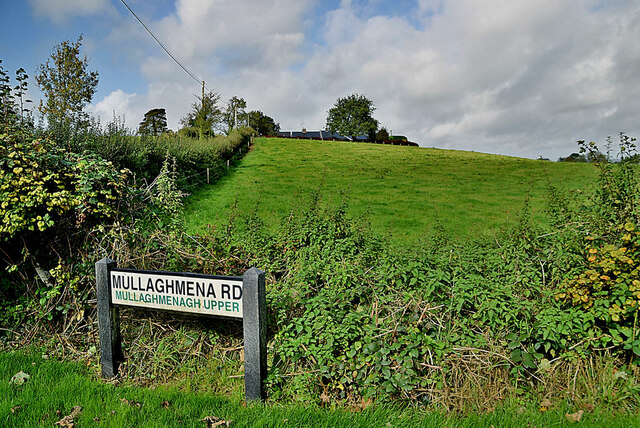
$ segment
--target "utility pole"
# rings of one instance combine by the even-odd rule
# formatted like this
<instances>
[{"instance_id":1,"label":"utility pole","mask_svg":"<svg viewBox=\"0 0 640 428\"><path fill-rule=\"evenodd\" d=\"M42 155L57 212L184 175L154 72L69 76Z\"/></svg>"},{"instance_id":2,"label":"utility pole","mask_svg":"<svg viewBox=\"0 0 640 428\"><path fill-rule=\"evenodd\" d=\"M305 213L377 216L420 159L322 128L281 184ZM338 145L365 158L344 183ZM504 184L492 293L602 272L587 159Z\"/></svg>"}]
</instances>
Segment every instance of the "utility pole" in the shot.
<instances>
[{"instance_id":1,"label":"utility pole","mask_svg":"<svg viewBox=\"0 0 640 428\"><path fill-rule=\"evenodd\" d=\"M205 82L203 79L202 84L202 88L201 109L201 114L204 114L205 110ZM200 139L204 138L204 130L203 128L204 124L204 120L202 120L199 127L199 135Z\"/></svg>"}]
</instances>

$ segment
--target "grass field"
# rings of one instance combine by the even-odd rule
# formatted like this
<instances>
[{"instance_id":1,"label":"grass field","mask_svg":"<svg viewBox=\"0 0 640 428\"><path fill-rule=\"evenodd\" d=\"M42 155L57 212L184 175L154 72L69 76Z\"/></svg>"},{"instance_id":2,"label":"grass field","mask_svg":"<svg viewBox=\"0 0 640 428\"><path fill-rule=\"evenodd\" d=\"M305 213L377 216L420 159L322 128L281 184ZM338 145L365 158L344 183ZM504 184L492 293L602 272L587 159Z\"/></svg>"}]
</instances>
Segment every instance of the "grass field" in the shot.
<instances>
[{"instance_id":1,"label":"grass field","mask_svg":"<svg viewBox=\"0 0 640 428\"><path fill-rule=\"evenodd\" d=\"M307 203L314 191L319 191L325 201L339 202L343 191L348 196L351 215L366 217L377 232L391 236L395 242L412 242L433 232L436 222L440 223L448 233L454 236L489 236L516 219L524 205L526 194L530 195L531 212L535 220L544 222L545 195L549 182L562 189L582 189L595 178L594 165L550 162L469 152L409 147L333 142L259 138L252 150L238 165L236 169L219 181L198 191L189 198L186 208L187 224L191 232L197 232L208 224L221 225L228 219L230 208L236 199L240 214L256 209L259 217L274 228L294 207Z\"/></svg>"},{"instance_id":2,"label":"grass field","mask_svg":"<svg viewBox=\"0 0 640 428\"><path fill-rule=\"evenodd\" d=\"M245 405L240 401L212 395L165 388L152 389L139 387L117 386L94 378L87 369L78 363L61 362L50 359L45 360L40 355L0 352L0 425L4 427L20 427L51 426L73 412L75 405L82 408L73 419L75 426L134 427L190 427L227 426L223 423L215 425L206 422L206 417L216 417L218 421L232 421L230 426L247 427L429 427L437 426L448 427L595 426L619 427L640 426L640 420L634 415L601 415L596 412L584 413L579 423L569 423L566 414L569 410L561 406L543 413L536 407L526 408L515 405L465 417L407 409L376 407L359 412L321 408L302 404L292 405ZM23 385L10 384L12 377L22 371L30 376Z\"/></svg>"}]
</instances>

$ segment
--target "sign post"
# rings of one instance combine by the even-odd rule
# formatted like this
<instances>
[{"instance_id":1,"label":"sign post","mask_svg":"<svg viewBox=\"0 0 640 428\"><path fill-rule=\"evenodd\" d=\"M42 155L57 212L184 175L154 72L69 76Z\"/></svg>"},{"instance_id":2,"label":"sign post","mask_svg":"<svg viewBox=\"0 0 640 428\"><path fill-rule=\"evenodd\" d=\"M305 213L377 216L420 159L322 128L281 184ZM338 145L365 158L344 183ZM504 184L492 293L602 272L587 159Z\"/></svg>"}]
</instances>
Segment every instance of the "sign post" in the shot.
<instances>
[{"instance_id":1,"label":"sign post","mask_svg":"<svg viewBox=\"0 0 640 428\"><path fill-rule=\"evenodd\" d=\"M114 377L117 373L119 364L123 361L119 320L119 306L128 306L159 310L165 310L220 317L242 319L243 324L245 367L245 396L247 401L262 400L266 397L264 386L267 371L266 358L266 305L265 276L264 272L254 267L245 272L243 277L231 277L186 273L147 271L128 269L117 269L115 261L105 258L96 263L97 298L102 375L106 378Z\"/></svg>"},{"instance_id":2,"label":"sign post","mask_svg":"<svg viewBox=\"0 0 640 428\"><path fill-rule=\"evenodd\" d=\"M119 363L123 362L123 356L121 347L121 343L119 319L119 309L111 305L110 274L111 270L116 267L116 262L107 258L104 258L95 264L97 287L97 304L101 360L102 376L108 378L114 377L117 373Z\"/></svg>"},{"instance_id":3,"label":"sign post","mask_svg":"<svg viewBox=\"0 0 640 428\"><path fill-rule=\"evenodd\" d=\"M243 278L243 308L244 312L243 321L245 372L245 397L247 401L260 400L265 399L264 382L267 370L266 351L266 310L265 273L254 267L244 273Z\"/></svg>"}]
</instances>

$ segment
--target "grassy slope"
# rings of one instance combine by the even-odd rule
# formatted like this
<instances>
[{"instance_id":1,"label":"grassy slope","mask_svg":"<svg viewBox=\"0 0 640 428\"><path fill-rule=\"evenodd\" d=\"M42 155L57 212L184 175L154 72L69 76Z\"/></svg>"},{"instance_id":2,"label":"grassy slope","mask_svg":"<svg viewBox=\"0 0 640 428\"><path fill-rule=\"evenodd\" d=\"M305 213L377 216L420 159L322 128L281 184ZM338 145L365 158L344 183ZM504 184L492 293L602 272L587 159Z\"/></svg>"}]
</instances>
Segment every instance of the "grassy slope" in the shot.
<instances>
[{"instance_id":1,"label":"grassy slope","mask_svg":"<svg viewBox=\"0 0 640 428\"><path fill-rule=\"evenodd\" d=\"M526 409L519 407L505 408L464 418L436 413L378 407L359 413L321 409L316 406L294 405L258 405L245 407L242 402L208 394L199 394L163 388L155 389L117 386L93 379L79 363L64 363L52 360L43 360L40 356L0 352L0 426L15 427L54 426L55 422L69 414L74 406L82 406L82 412L75 420L76 426L133 427L206 427L203 418L210 416L233 421L231 426L246 427L425 427L440 426L482 427L497 426L503 427L540 426L597 426L617 427L638 426L638 416L602 414L598 412L585 413L579 424L569 424L564 415L570 408L562 406L544 413L534 407ZM31 378L22 386L10 385L10 378L21 370L28 373Z\"/></svg>"},{"instance_id":2,"label":"grassy slope","mask_svg":"<svg viewBox=\"0 0 640 428\"><path fill-rule=\"evenodd\" d=\"M189 199L187 206L187 222L191 232L196 232L207 224L220 224L226 222L232 202L237 198L240 212L247 212L257 207L258 213L268 224L275 225L294 207L308 199L312 191L319 190L324 198L339 202L341 190L349 196L351 213L357 216L363 214L370 220L375 230L392 234L397 241L412 241L432 232L436 220L442 224L447 232L461 236L493 233L516 218L523 205L527 191L530 195L533 218L542 219L544 209L544 195L547 189L547 175L554 185L567 189L579 189L595 177L593 165L557 163L460 151L378 145L279 139L258 139L252 150L233 172L215 184L200 190Z\"/></svg>"}]
</instances>

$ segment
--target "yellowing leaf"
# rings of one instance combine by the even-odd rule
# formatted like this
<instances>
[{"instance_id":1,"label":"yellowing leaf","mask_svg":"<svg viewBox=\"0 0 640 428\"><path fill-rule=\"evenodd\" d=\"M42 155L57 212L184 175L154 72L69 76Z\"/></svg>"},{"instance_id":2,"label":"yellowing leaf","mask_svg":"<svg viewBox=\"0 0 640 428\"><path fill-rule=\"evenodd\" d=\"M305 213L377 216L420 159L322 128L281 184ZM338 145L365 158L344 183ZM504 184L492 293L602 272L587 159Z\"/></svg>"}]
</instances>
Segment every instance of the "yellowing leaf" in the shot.
<instances>
[{"instance_id":1,"label":"yellowing leaf","mask_svg":"<svg viewBox=\"0 0 640 428\"><path fill-rule=\"evenodd\" d=\"M583 410L579 410L578 412L570 414L568 413L565 414L567 420L571 423L579 422L581 419L584 412Z\"/></svg>"},{"instance_id":2,"label":"yellowing leaf","mask_svg":"<svg viewBox=\"0 0 640 428\"><path fill-rule=\"evenodd\" d=\"M20 371L12 377L9 383L13 385L22 385L27 381L30 379L30 375L22 371Z\"/></svg>"},{"instance_id":3,"label":"yellowing leaf","mask_svg":"<svg viewBox=\"0 0 640 428\"><path fill-rule=\"evenodd\" d=\"M72 428L76 425L74 419L79 416L82 410L82 406L74 406L70 414L61 419L55 423L55 425L59 425L61 427Z\"/></svg>"},{"instance_id":4,"label":"yellowing leaf","mask_svg":"<svg viewBox=\"0 0 640 428\"><path fill-rule=\"evenodd\" d=\"M218 427L225 426L227 427L231 425L232 421L230 420L224 420L218 417L214 416L208 416L201 420L206 423L207 428L214 428Z\"/></svg>"}]
</instances>

